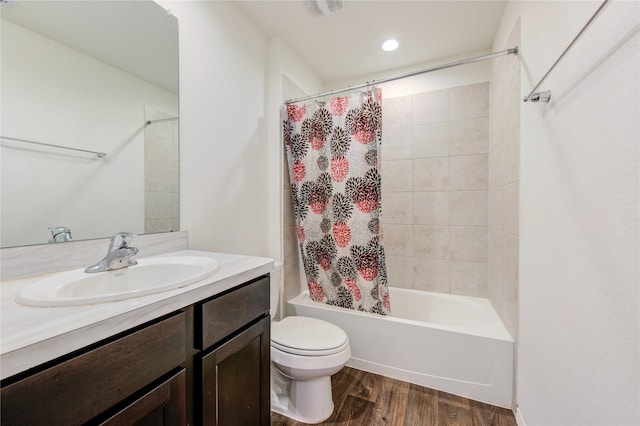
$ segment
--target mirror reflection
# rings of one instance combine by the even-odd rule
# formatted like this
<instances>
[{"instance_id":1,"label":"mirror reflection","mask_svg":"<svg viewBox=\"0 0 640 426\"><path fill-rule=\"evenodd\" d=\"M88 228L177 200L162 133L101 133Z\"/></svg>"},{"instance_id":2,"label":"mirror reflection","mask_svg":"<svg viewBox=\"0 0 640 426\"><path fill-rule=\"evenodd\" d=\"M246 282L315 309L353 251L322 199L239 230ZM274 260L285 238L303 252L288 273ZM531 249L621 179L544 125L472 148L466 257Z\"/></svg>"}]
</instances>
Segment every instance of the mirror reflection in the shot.
<instances>
[{"instance_id":1,"label":"mirror reflection","mask_svg":"<svg viewBox=\"0 0 640 426\"><path fill-rule=\"evenodd\" d=\"M178 87L178 20L153 1L10 1L1 8L1 145L0 149L1 247L106 237L123 230L138 233L179 231Z\"/></svg>"}]
</instances>

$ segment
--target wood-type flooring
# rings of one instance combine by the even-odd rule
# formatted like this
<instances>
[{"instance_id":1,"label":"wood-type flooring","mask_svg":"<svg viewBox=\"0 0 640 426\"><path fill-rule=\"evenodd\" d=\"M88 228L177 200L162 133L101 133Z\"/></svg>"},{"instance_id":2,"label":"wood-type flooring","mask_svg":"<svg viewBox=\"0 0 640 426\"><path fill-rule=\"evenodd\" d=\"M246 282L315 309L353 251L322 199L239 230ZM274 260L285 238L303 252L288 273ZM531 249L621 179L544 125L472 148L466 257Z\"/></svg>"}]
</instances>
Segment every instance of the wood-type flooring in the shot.
<instances>
[{"instance_id":1,"label":"wood-type flooring","mask_svg":"<svg viewBox=\"0 0 640 426\"><path fill-rule=\"evenodd\" d=\"M517 426L512 410L501 408L478 402L443 392L358 370L346 367L332 377L332 388L335 407L333 414L322 425L376 426L380 425L401 426L490 426ZM271 426L300 426L305 425L273 412L271 412Z\"/></svg>"}]
</instances>

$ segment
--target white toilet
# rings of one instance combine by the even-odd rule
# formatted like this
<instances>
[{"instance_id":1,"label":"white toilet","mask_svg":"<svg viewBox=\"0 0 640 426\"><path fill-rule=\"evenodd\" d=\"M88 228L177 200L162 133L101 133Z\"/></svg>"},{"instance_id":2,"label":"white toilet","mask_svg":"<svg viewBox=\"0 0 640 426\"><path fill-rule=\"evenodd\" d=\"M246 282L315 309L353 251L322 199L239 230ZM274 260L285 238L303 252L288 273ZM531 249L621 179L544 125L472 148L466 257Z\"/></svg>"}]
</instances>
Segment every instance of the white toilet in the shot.
<instances>
[{"instance_id":1,"label":"white toilet","mask_svg":"<svg viewBox=\"0 0 640 426\"><path fill-rule=\"evenodd\" d=\"M289 316L278 322L271 321L271 410L297 421L312 424L324 421L332 414L334 408L330 376L341 370L352 355L347 335L342 329L328 322L313 318L297 316ZM271 301L271 311L272 319L277 309L279 292L276 283L272 282Z\"/></svg>"}]
</instances>

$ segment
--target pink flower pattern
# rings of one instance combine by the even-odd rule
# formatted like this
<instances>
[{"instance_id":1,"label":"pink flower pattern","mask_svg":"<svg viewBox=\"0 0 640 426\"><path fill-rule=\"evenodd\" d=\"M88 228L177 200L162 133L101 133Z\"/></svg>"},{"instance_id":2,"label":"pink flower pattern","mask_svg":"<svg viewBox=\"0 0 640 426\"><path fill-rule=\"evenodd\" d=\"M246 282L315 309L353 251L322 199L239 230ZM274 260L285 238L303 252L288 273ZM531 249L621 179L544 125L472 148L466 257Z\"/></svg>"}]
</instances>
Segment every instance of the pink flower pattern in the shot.
<instances>
[{"instance_id":1,"label":"pink flower pattern","mask_svg":"<svg viewBox=\"0 0 640 426\"><path fill-rule=\"evenodd\" d=\"M349 170L349 162L345 157L341 156L337 156L331 159L331 176L333 181L338 182L342 182L348 174Z\"/></svg>"},{"instance_id":2,"label":"pink flower pattern","mask_svg":"<svg viewBox=\"0 0 640 426\"><path fill-rule=\"evenodd\" d=\"M323 288L320 284L314 281L310 281L308 282L308 286L310 293L311 297L313 300L320 301L324 300L325 296Z\"/></svg>"},{"instance_id":3,"label":"pink flower pattern","mask_svg":"<svg viewBox=\"0 0 640 426\"><path fill-rule=\"evenodd\" d=\"M306 110L306 106L302 105L303 106L297 106L292 104L288 104L287 107L288 119L295 122L299 122L305 114Z\"/></svg>"},{"instance_id":4,"label":"pink flower pattern","mask_svg":"<svg viewBox=\"0 0 640 426\"><path fill-rule=\"evenodd\" d=\"M348 278L345 282L351 293L354 297L356 301L360 301L361 299L361 293L359 288L356 282L353 278Z\"/></svg>"},{"instance_id":5,"label":"pink flower pattern","mask_svg":"<svg viewBox=\"0 0 640 426\"><path fill-rule=\"evenodd\" d=\"M380 167L379 152L381 137L381 91L377 89L348 96L336 97L329 102L316 101L301 105L287 105L284 113L283 134L290 174L293 206L297 227L297 235L311 299L336 306L387 315L391 310L387 282L385 259L380 223L381 207Z\"/></svg>"},{"instance_id":6,"label":"pink flower pattern","mask_svg":"<svg viewBox=\"0 0 640 426\"><path fill-rule=\"evenodd\" d=\"M299 182L303 180L305 176L305 166L303 162L298 161L294 164L293 168L294 176L293 175L295 182Z\"/></svg>"},{"instance_id":7,"label":"pink flower pattern","mask_svg":"<svg viewBox=\"0 0 640 426\"><path fill-rule=\"evenodd\" d=\"M347 247L351 239L351 233L350 229L347 224L341 221L336 221L333 226L333 231L334 239L339 247Z\"/></svg>"},{"instance_id":8,"label":"pink flower pattern","mask_svg":"<svg viewBox=\"0 0 640 426\"><path fill-rule=\"evenodd\" d=\"M349 103L349 98L348 96L346 97L337 97L332 99L331 102L331 106L332 112L334 116L339 116L343 115L346 111Z\"/></svg>"}]
</instances>

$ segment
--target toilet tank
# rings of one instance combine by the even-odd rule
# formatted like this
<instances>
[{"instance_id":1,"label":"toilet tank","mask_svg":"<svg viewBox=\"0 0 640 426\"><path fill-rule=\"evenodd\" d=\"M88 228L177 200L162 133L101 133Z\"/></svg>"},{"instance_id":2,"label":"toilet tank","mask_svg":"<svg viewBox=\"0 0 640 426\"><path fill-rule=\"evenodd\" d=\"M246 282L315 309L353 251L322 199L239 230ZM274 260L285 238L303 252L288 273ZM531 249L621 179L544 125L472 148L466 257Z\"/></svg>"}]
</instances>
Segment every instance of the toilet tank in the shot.
<instances>
[{"instance_id":1,"label":"toilet tank","mask_svg":"<svg viewBox=\"0 0 640 426\"><path fill-rule=\"evenodd\" d=\"M280 309L281 294L283 287L283 266L282 262L276 261L274 265L274 269L270 275L270 315L272 320L280 318L282 309Z\"/></svg>"}]
</instances>

